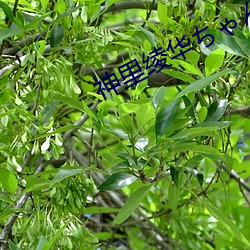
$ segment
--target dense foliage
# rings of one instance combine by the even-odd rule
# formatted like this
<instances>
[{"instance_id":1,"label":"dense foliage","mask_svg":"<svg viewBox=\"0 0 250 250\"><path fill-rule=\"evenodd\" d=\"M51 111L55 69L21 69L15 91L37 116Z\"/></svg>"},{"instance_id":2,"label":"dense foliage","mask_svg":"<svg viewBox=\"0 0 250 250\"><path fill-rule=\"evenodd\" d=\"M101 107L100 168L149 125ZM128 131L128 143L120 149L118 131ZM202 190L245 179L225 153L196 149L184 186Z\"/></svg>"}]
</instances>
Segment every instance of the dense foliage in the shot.
<instances>
[{"instance_id":1,"label":"dense foliage","mask_svg":"<svg viewBox=\"0 0 250 250\"><path fill-rule=\"evenodd\" d=\"M39 250L62 249L250 249L250 209L250 184L249 155L250 139L249 75L250 39L246 20L245 1L187 0L153 1L79 0L9 0L0 2L0 87L0 136L0 249L35 249ZM128 88L120 67L136 59L144 74L134 76L140 82ZM99 92L96 82L113 73L122 85L113 90L105 91L105 99ZM220 29L227 19L237 21L237 27L230 30L233 34ZM168 56L159 55L153 58L151 52L161 47ZM167 67L162 68L160 63L153 72L155 59L158 63L164 57ZM171 59L175 55L190 48L184 55ZM197 37L193 33L209 26ZM169 46L170 39L173 49Z\"/></svg>"}]
</instances>

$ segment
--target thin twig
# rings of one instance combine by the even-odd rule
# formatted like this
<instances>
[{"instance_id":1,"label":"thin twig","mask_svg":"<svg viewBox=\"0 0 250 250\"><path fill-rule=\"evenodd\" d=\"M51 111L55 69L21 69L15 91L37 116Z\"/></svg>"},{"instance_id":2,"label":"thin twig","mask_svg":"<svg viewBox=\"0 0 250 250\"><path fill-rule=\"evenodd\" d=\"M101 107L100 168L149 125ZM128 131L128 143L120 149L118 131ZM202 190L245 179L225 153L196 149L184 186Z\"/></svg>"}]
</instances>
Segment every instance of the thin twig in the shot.
<instances>
[{"instance_id":1,"label":"thin twig","mask_svg":"<svg viewBox=\"0 0 250 250\"><path fill-rule=\"evenodd\" d=\"M155 0L153 0L153 1L148 12L147 12L146 21L144 21L144 22L141 27L144 28L146 24L147 23L145 22L149 20L152 10L153 7L155 3Z\"/></svg>"},{"instance_id":2,"label":"thin twig","mask_svg":"<svg viewBox=\"0 0 250 250\"><path fill-rule=\"evenodd\" d=\"M41 85L41 79L39 83L38 82L38 87L37 92L36 99L33 109L33 114L36 115L36 113L38 105L40 95Z\"/></svg>"}]
</instances>

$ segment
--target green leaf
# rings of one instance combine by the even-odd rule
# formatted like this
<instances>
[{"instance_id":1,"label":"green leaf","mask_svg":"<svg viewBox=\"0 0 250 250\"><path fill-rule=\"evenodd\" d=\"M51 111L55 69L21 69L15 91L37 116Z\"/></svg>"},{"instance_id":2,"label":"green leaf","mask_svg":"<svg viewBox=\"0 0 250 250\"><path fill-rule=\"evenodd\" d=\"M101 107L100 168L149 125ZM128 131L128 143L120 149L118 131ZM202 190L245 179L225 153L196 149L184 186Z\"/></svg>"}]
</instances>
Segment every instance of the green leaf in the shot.
<instances>
[{"instance_id":1,"label":"green leaf","mask_svg":"<svg viewBox=\"0 0 250 250\"><path fill-rule=\"evenodd\" d=\"M138 39L140 41L147 40L151 43L153 47L157 47L155 40L155 35L150 31L144 28L139 26L139 30L138 30L138 26L134 26L137 28L137 32L136 30L134 37Z\"/></svg>"},{"instance_id":2,"label":"green leaf","mask_svg":"<svg viewBox=\"0 0 250 250\"><path fill-rule=\"evenodd\" d=\"M136 180L136 177L133 175L127 173L121 172L113 174L106 179L98 188L100 190L115 190L120 189L131 184L132 183Z\"/></svg>"},{"instance_id":3,"label":"green leaf","mask_svg":"<svg viewBox=\"0 0 250 250\"><path fill-rule=\"evenodd\" d=\"M59 102L55 100L52 100L51 103L50 103L46 105L45 103L44 108L42 114L42 124L46 124L50 119L53 115L56 109L58 108Z\"/></svg>"},{"instance_id":4,"label":"green leaf","mask_svg":"<svg viewBox=\"0 0 250 250\"><path fill-rule=\"evenodd\" d=\"M197 91L203 88L217 80L224 75L230 72L230 70L226 70L219 72L201 79L194 82L189 85L182 91L177 95L177 98L187 94L190 93Z\"/></svg>"},{"instance_id":5,"label":"green leaf","mask_svg":"<svg viewBox=\"0 0 250 250\"><path fill-rule=\"evenodd\" d=\"M195 137L204 135L205 136L207 132L214 131L220 128L216 127L192 127L187 129L186 129L170 137L170 139L188 139L193 138Z\"/></svg>"},{"instance_id":6,"label":"green leaf","mask_svg":"<svg viewBox=\"0 0 250 250\"><path fill-rule=\"evenodd\" d=\"M169 187L168 192L168 200L169 206L173 211L177 209L178 202L180 197L180 189L172 182Z\"/></svg>"},{"instance_id":7,"label":"green leaf","mask_svg":"<svg viewBox=\"0 0 250 250\"><path fill-rule=\"evenodd\" d=\"M54 27L51 32L50 41L50 43L51 47L55 47L60 43L63 38L64 33L64 29L62 25L60 24L59 24L55 26Z\"/></svg>"},{"instance_id":8,"label":"green leaf","mask_svg":"<svg viewBox=\"0 0 250 250\"><path fill-rule=\"evenodd\" d=\"M193 175L195 176L199 183L201 187L202 187L204 179L204 177L202 173L193 168L186 167L185 169Z\"/></svg>"},{"instance_id":9,"label":"green leaf","mask_svg":"<svg viewBox=\"0 0 250 250\"><path fill-rule=\"evenodd\" d=\"M53 237L46 243L42 250L47 250L51 249L52 246L54 242L65 229L68 225L69 223L69 222L67 223L63 222L65 223L64 226L63 226L58 230L54 233Z\"/></svg>"},{"instance_id":10,"label":"green leaf","mask_svg":"<svg viewBox=\"0 0 250 250\"><path fill-rule=\"evenodd\" d=\"M21 250L21 248L20 248L16 245L10 240L8 241L10 249L11 250Z\"/></svg>"},{"instance_id":11,"label":"green leaf","mask_svg":"<svg viewBox=\"0 0 250 250\"><path fill-rule=\"evenodd\" d=\"M204 156L216 161L221 160L227 165L231 166L230 159L232 159L225 154L219 152L216 148L205 145L197 145L197 144L193 142L191 143L183 144L183 146L178 144L172 147L171 151L172 153L181 151L186 150L196 152Z\"/></svg>"},{"instance_id":12,"label":"green leaf","mask_svg":"<svg viewBox=\"0 0 250 250\"><path fill-rule=\"evenodd\" d=\"M120 105L119 106L120 112L123 114L129 114L135 112L140 109L140 105L132 103L124 103Z\"/></svg>"},{"instance_id":13,"label":"green leaf","mask_svg":"<svg viewBox=\"0 0 250 250\"><path fill-rule=\"evenodd\" d=\"M66 104L83 112L85 112L84 108L81 102L75 99L71 98L67 96L65 96L59 93L55 92L53 96L56 99Z\"/></svg>"},{"instance_id":14,"label":"green leaf","mask_svg":"<svg viewBox=\"0 0 250 250\"><path fill-rule=\"evenodd\" d=\"M4 223L6 219L8 219L9 216L15 213L22 212L25 210L23 209L17 209L9 208L7 207L5 211L0 212L0 222L3 223Z\"/></svg>"},{"instance_id":15,"label":"green leaf","mask_svg":"<svg viewBox=\"0 0 250 250\"><path fill-rule=\"evenodd\" d=\"M202 106L198 112L198 117L200 122L203 122L205 119L207 115L208 109L204 106Z\"/></svg>"},{"instance_id":16,"label":"green leaf","mask_svg":"<svg viewBox=\"0 0 250 250\"><path fill-rule=\"evenodd\" d=\"M230 121L225 121L221 122L215 121L203 121L205 122L195 124L193 127L217 127L217 129L220 129L228 127L228 126L233 123Z\"/></svg>"},{"instance_id":17,"label":"green leaf","mask_svg":"<svg viewBox=\"0 0 250 250\"><path fill-rule=\"evenodd\" d=\"M175 185L178 186L179 173L181 169L179 168L175 168L177 167L170 166L170 172L171 178Z\"/></svg>"},{"instance_id":18,"label":"green leaf","mask_svg":"<svg viewBox=\"0 0 250 250\"><path fill-rule=\"evenodd\" d=\"M221 222L226 229L230 232L231 232L233 236L234 236L239 240L246 246L249 248L250 248L250 243L240 231L233 221L228 218L223 212L208 202L202 201L209 213L214 217L220 222Z\"/></svg>"},{"instance_id":19,"label":"green leaf","mask_svg":"<svg viewBox=\"0 0 250 250\"><path fill-rule=\"evenodd\" d=\"M197 66L193 66L192 64L185 61L177 60L177 61L179 64L180 65L184 68L185 73L188 73L197 75L201 77L203 76L201 72Z\"/></svg>"},{"instance_id":20,"label":"green leaf","mask_svg":"<svg viewBox=\"0 0 250 250\"><path fill-rule=\"evenodd\" d=\"M49 2L49 0L40 0L41 4L44 9L46 9Z\"/></svg>"},{"instance_id":21,"label":"green leaf","mask_svg":"<svg viewBox=\"0 0 250 250\"><path fill-rule=\"evenodd\" d=\"M21 29L17 26L15 26L17 25L13 26L10 28L0 30L0 41L2 41L7 38L18 35L23 32L23 29Z\"/></svg>"},{"instance_id":22,"label":"green leaf","mask_svg":"<svg viewBox=\"0 0 250 250\"><path fill-rule=\"evenodd\" d=\"M221 49L218 49L209 54L205 61L205 71L207 76L210 75L220 69L220 68L223 64L224 61L225 51Z\"/></svg>"},{"instance_id":23,"label":"green leaf","mask_svg":"<svg viewBox=\"0 0 250 250\"><path fill-rule=\"evenodd\" d=\"M160 111L158 115L156 117L155 128L156 132L156 136L161 136L165 134L169 129L174 122L178 113L179 107L179 103L178 99L174 99L173 101Z\"/></svg>"},{"instance_id":24,"label":"green leaf","mask_svg":"<svg viewBox=\"0 0 250 250\"><path fill-rule=\"evenodd\" d=\"M175 78L182 80L182 81L191 83L195 81L195 79L189 75L185 73L178 71L170 69L163 69L161 72L165 73Z\"/></svg>"},{"instance_id":25,"label":"green leaf","mask_svg":"<svg viewBox=\"0 0 250 250\"><path fill-rule=\"evenodd\" d=\"M68 10L63 13L57 17L55 21L52 23L57 23L61 20L68 16L77 11L83 7L83 5L79 4L81 5L79 5Z\"/></svg>"},{"instance_id":26,"label":"green leaf","mask_svg":"<svg viewBox=\"0 0 250 250\"><path fill-rule=\"evenodd\" d=\"M69 176L73 176L86 171L86 169L82 167L78 166L74 167L75 166L67 166L65 167L60 169L54 178L51 183L51 186L55 184L56 183L60 182L66 178L71 177Z\"/></svg>"},{"instance_id":27,"label":"green leaf","mask_svg":"<svg viewBox=\"0 0 250 250\"><path fill-rule=\"evenodd\" d=\"M37 246L36 249L37 250L43 250L43 248L46 244L48 242L45 236L43 235L41 235Z\"/></svg>"},{"instance_id":28,"label":"green leaf","mask_svg":"<svg viewBox=\"0 0 250 250\"><path fill-rule=\"evenodd\" d=\"M18 187L18 181L16 177L12 172L7 169L3 168L0 168L0 182L5 189L12 194L14 194L16 191Z\"/></svg>"},{"instance_id":29,"label":"green leaf","mask_svg":"<svg viewBox=\"0 0 250 250\"><path fill-rule=\"evenodd\" d=\"M166 24L168 19L167 12L167 8L165 3L159 2L158 4L157 11L158 17L160 21L162 24Z\"/></svg>"},{"instance_id":30,"label":"green leaf","mask_svg":"<svg viewBox=\"0 0 250 250\"><path fill-rule=\"evenodd\" d=\"M84 214L97 214L110 213L114 213L119 212L120 209L111 207L94 206L90 206L92 207L82 207L80 210L81 213Z\"/></svg>"},{"instance_id":31,"label":"green leaf","mask_svg":"<svg viewBox=\"0 0 250 250\"><path fill-rule=\"evenodd\" d=\"M166 87L162 86L155 92L155 94L153 96L151 100L152 100L152 103L155 110L157 110L160 105L164 99L166 92Z\"/></svg>"},{"instance_id":32,"label":"green leaf","mask_svg":"<svg viewBox=\"0 0 250 250\"><path fill-rule=\"evenodd\" d=\"M141 202L148 192L151 186L149 185L145 185L139 188L131 195L130 196L127 201L121 209L117 215L112 223L113 224L120 224L123 222L131 215Z\"/></svg>"},{"instance_id":33,"label":"green leaf","mask_svg":"<svg viewBox=\"0 0 250 250\"><path fill-rule=\"evenodd\" d=\"M14 17L13 13L11 9L7 4L2 1L0 1L0 8L2 8L6 16L12 21L14 21Z\"/></svg>"},{"instance_id":34,"label":"green leaf","mask_svg":"<svg viewBox=\"0 0 250 250\"><path fill-rule=\"evenodd\" d=\"M249 1L247 0L233 0L232 4L244 4Z\"/></svg>"},{"instance_id":35,"label":"green leaf","mask_svg":"<svg viewBox=\"0 0 250 250\"><path fill-rule=\"evenodd\" d=\"M226 99L221 99L223 100L216 101L210 105L208 109L208 113L206 118L204 122L213 121L217 122L217 121L221 120L220 119L224 114L226 110L228 104L228 100Z\"/></svg>"},{"instance_id":36,"label":"green leaf","mask_svg":"<svg viewBox=\"0 0 250 250\"><path fill-rule=\"evenodd\" d=\"M214 38L214 44L218 46L220 48L232 54L234 54L243 57L247 57L246 53L244 52L238 43L236 38L235 36L227 35L219 30L215 29L206 29L208 30L204 31L204 34L211 34ZM247 43L249 43L248 41Z\"/></svg>"},{"instance_id":37,"label":"green leaf","mask_svg":"<svg viewBox=\"0 0 250 250\"><path fill-rule=\"evenodd\" d=\"M49 188L51 184L51 180L46 179L41 177L33 176L26 178L26 187L24 191L25 192L37 191L42 190Z\"/></svg>"}]
</instances>

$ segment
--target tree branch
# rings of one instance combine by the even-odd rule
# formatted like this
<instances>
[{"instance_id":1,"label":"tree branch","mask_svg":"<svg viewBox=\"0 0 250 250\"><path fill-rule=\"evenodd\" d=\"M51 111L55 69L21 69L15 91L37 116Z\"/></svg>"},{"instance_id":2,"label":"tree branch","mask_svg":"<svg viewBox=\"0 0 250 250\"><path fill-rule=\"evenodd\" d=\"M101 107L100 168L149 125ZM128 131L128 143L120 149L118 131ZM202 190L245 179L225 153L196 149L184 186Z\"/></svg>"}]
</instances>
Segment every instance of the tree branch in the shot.
<instances>
[{"instance_id":1,"label":"tree branch","mask_svg":"<svg viewBox=\"0 0 250 250\"><path fill-rule=\"evenodd\" d=\"M30 45L34 42L38 40L39 40L45 36L45 32L40 32L38 33L37 33L32 36L28 36L24 39L13 44L13 47L7 48L3 50L3 55L15 55L15 54L26 46Z\"/></svg>"},{"instance_id":2,"label":"tree branch","mask_svg":"<svg viewBox=\"0 0 250 250\"><path fill-rule=\"evenodd\" d=\"M229 170L226 166L226 165L222 163L223 164L219 164L220 168L221 168L227 172L230 176L230 177L238 182L240 186L242 186L246 191L250 192L250 187L237 173L233 170Z\"/></svg>"}]
</instances>

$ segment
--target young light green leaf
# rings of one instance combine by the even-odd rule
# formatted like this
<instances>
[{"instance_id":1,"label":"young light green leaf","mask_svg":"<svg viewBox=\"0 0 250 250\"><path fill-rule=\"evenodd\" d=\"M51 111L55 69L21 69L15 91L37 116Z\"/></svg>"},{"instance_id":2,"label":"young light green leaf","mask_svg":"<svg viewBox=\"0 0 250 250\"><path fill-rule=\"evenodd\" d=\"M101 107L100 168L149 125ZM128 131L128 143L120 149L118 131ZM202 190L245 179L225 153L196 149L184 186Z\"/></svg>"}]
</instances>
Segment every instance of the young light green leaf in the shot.
<instances>
[{"instance_id":1,"label":"young light green leaf","mask_svg":"<svg viewBox=\"0 0 250 250\"><path fill-rule=\"evenodd\" d=\"M203 122L205 119L207 115L208 109L204 106L202 106L198 112L198 117L200 122Z\"/></svg>"},{"instance_id":2,"label":"young light green leaf","mask_svg":"<svg viewBox=\"0 0 250 250\"><path fill-rule=\"evenodd\" d=\"M64 33L64 29L62 25L60 24L59 24L55 26L54 27L51 32L50 41L50 43L51 47L56 47L61 41L63 37Z\"/></svg>"},{"instance_id":3,"label":"young light green leaf","mask_svg":"<svg viewBox=\"0 0 250 250\"><path fill-rule=\"evenodd\" d=\"M131 184L132 183L136 180L136 177L133 175L127 173L121 172L113 174L106 179L98 188L100 190L115 190L120 189Z\"/></svg>"},{"instance_id":4,"label":"young light green leaf","mask_svg":"<svg viewBox=\"0 0 250 250\"><path fill-rule=\"evenodd\" d=\"M167 7L165 3L161 2L158 3L157 11L158 17L160 21L162 24L166 24L168 19L167 12Z\"/></svg>"},{"instance_id":5,"label":"young light green leaf","mask_svg":"<svg viewBox=\"0 0 250 250\"><path fill-rule=\"evenodd\" d=\"M230 72L230 70L225 70L220 72L219 72L201 79L194 82L189 85L182 91L177 95L177 98L187 94L193 92L197 91L219 79L222 76Z\"/></svg>"},{"instance_id":6,"label":"young light green leaf","mask_svg":"<svg viewBox=\"0 0 250 250\"><path fill-rule=\"evenodd\" d=\"M208 202L202 201L209 213L225 226L226 229L230 232L247 247L250 248L250 243L240 231L233 221L228 218L223 212Z\"/></svg>"},{"instance_id":7,"label":"young light green leaf","mask_svg":"<svg viewBox=\"0 0 250 250\"><path fill-rule=\"evenodd\" d=\"M14 194L16 191L18 187L18 181L16 177L12 172L7 169L3 168L0 168L0 182L5 189L12 194Z\"/></svg>"},{"instance_id":8,"label":"young light green leaf","mask_svg":"<svg viewBox=\"0 0 250 250\"><path fill-rule=\"evenodd\" d=\"M224 60L225 52L223 49L218 49L209 54L205 61L205 72L207 76L210 75L220 69L220 68L223 64Z\"/></svg>"},{"instance_id":9,"label":"young light green leaf","mask_svg":"<svg viewBox=\"0 0 250 250\"><path fill-rule=\"evenodd\" d=\"M112 223L113 224L120 224L126 220L134 211L135 210L146 195L148 192L151 186L149 185L144 185L136 190L128 199L117 215Z\"/></svg>"},{"instance_id":10,"label":"young light green leaf","mask_svg":"<svg viewBox=\"0 0 250 250\"><path fill-rule=\"evenodd\" d=\"M40 0L41 4L44 9L46 9L49 2L49 0Z\"/></svg>"},{"instance_id":11,"label":"young light green leaf","mask_svg":"<svg viewBox=\"0 0 250 250\"><path fill-rule=\"evenodd\" d=\"M178 99L175 99L164 108L160 111L156 117L155 127L156 135L157 136L161 136L166 133L171 126L174 122L178 113L179 107L179 103Z\"/></svg>"},{"instance_id":12,"label":"young light green leaf","mask_svg":"<svg viewBox=\"0 0 250 250\"><path fill-rule=\"evenodd\" d=\"M119 108L122 114L128 114L132 113L136 111L140 108L140 105L132 103L124 103L120 105Z\"/></svg>"}]
</instances>

